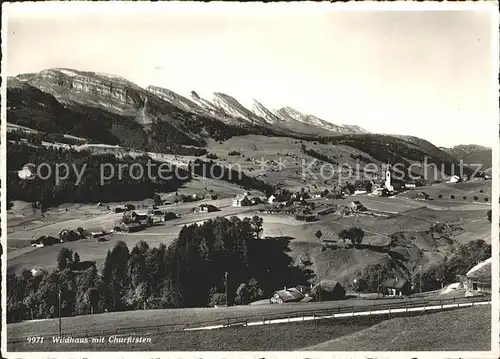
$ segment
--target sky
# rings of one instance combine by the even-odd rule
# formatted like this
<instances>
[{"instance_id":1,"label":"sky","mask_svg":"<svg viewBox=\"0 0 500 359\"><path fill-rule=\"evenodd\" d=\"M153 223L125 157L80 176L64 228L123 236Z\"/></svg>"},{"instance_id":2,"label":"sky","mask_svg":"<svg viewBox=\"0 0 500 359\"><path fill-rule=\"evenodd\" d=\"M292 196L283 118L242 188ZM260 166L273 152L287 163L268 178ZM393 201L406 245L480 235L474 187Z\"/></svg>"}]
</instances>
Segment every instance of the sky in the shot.
<instances>
[{"instance_id":1,"label":"sky","mask_svg":"<svg viewBox=\"0 0 500 359\"><path fill-rule=\"evenodd\" d=\"M136 8L115 5L112 9L85 6L75 7L76 3L67 3L51 10L26 3L8 7L6 72L8 76L60 67L120 75L141 86L154 85L169 89L186 96L193 90L210 100L212 92L225 92L249 107L255 98L272 110L288 106L338 124L358 125L371 132L412 135L424 138L439 146L449 146L472 143L490 146L498 139L498 92L492 88L498 72L498 50L494 49L496 11L367 11L354 11L337 7L275 6L268 4L236 4L231 5L200 4L173 7L148 5Z\"/></svg>"}]
</instances>

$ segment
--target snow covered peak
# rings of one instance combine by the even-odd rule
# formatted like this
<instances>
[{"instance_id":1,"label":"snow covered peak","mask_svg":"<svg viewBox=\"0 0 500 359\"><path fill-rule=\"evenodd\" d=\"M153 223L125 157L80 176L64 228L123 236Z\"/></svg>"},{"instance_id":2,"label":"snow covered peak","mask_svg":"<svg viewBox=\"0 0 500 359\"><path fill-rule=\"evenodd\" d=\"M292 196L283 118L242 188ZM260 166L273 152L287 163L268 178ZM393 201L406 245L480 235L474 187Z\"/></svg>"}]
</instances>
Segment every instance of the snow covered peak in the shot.
<instances>
[{"instance_id":1,"label":"snow covered peak","mask_svg":"<svg viewBox=\"0 0 500 359\"><path fill-rule=\"evenodd\" d=\"M278 116L272 111L267 108L260 102L255 99L253 101L252 111L258 116L262 117L267 122L271 124L281 121L280 117Z\"/></svg>"}]
</instances>

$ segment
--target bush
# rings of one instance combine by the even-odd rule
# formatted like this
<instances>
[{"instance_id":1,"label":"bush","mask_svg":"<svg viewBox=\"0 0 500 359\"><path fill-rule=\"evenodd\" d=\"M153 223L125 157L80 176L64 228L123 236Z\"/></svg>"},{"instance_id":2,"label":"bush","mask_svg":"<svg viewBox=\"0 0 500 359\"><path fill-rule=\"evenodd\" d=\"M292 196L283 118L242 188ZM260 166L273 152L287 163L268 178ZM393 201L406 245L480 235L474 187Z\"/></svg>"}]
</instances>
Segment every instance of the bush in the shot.
<instances>
[{"instance_id":1,"label":"bush","mask_svg":"<svg viewBox=\"0 0 500 359\"><path fill-rule=\"evenodd\" d=\"M440 193L438 196L439 199L442 199L443 197Z\"/></svg>"},{"instance_id":2,"label":"bush","mask_svg":"<svg viewBox=\"0 0 500 359\"><path fill-rule=\"evenodd\" d=\"M232 151L227 154L230 156L240 156L241 154L240 152L236 151Z\"/></svg>"},{"instance_id":3,"label":"bush","mask_svg":"<svg viewBox=\"0 0 500 359\"><path fill-rule=\"evenodd\" d=\"M218 156L216 154L212 153L209 153L205 156L209 159L218 159Z\"/></svg>"},{"instance_id":4,"label":"bush","mask_svg":"<svg viewBox=\"0 0 500 359\"><path fill-rule=\"evenodd\" d=\"M451 199L455 199L455 196L453 195L450 196Z\"/></svg>"},{"instance_id":5,"label":"bush","mask_svg":"<svg viewBox=\"0 0 500 359\"><path fill-rule=\"evenodd\" d=\"M226 297L225 293L214 293L210 295L209 300L209 306L221 305L225 305L226 303Z\"/></svg>"},{"instance_id":6,"label":"bush","mask_svg":"<svg viewBox=\"0 0 500 359\"><path fill-rule=\"evenodd\" d=\"M488 197L485 197L484 200L485 202L489 202L487 201L489 200Z\"/></svg>"},{"instance_id":7,"label":"bush","mask_svg":"<svg viewBox=\"0 0 500 359\"><path fill-rule=\"evenodd\" d=\"M474 196L473 199L476 201L479 199L478 196Z\"/></svg>"}]
</instances>

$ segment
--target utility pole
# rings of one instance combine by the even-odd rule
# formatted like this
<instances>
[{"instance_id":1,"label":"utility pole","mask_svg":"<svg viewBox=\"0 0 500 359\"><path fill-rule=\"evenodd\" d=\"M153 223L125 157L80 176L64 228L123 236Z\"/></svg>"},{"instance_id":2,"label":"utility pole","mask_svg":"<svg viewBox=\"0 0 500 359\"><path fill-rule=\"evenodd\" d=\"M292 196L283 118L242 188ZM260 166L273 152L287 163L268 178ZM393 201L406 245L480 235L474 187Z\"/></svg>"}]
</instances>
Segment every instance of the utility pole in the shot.
<instances>
[{"instance_id":1,"label":"utility pole","mask_svg":"<svg viewBox=\"0 0 500 359\"><path fill-rule=\"evenodd\" d=\"M226 309L228 306L228 273L226 270L225 275L225 287L226 303Z\"/></svg>"},{"instance_id":2,"label":"utility pole","mask_svg":"<svg viewBox=\"0 0 500 359\"><path fill-rule=\"evenodd\" d=\"M422 293L422 265L420 265L419 268L419 292Z\"/></svg>"},{"instance_id":3,"label":"utility pole","mask_svg":"<svg viewBox=\"0 0 500 359\"><path fill-rule=\"evenodd\" d=\"M61 338L62 334L62 330L61 315L61 291L60 286L59 284L58 293L58 307L59 325L59 335Z\"/></svg>"}]
</instances>

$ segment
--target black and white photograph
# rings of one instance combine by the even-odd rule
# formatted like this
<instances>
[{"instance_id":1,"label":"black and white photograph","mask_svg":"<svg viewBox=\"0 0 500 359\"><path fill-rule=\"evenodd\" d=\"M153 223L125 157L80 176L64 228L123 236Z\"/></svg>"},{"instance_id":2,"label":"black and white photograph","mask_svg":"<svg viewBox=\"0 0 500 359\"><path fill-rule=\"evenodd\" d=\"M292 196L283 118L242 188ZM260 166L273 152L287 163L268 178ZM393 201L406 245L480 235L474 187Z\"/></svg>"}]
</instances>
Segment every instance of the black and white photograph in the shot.
<instances>
[{"instance_id":1,"label":"black and white photograph","mask_svg":"<svg viewBox=\"0 0 500 359\"><path fill-rule=\"evenodd\" d=\"M495 358L499 356L498 274L499 182L498 7L494 2L470 3L268 3L30 2L2 4L2 210L2 357L91 356L101 351L136 358L140 351L204 358L198 351L222 357L255 354L255 358L282 357L322 358L343 357L456 357Z\"/></svg>"}]
</instances>

